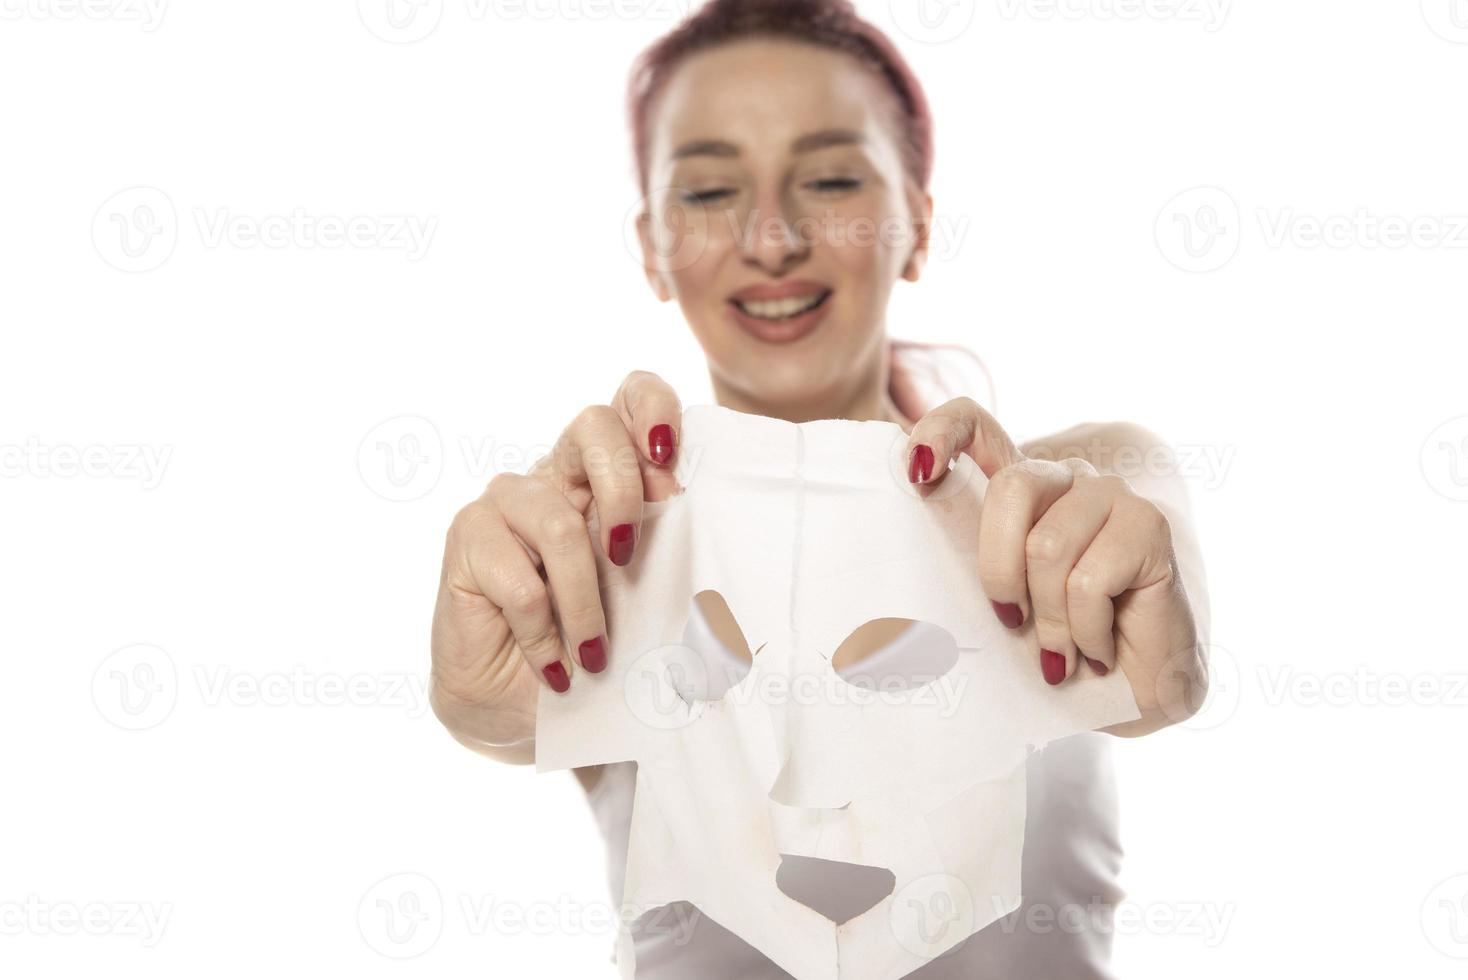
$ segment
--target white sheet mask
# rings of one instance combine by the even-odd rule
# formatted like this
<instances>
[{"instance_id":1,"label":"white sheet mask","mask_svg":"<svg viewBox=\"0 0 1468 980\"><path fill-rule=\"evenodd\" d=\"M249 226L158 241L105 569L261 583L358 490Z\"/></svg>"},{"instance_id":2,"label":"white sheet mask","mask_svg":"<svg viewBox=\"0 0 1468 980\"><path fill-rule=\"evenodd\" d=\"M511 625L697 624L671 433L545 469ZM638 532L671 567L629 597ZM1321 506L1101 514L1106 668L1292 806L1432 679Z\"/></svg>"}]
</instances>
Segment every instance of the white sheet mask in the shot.
<instances>
[{"instance_id":1,"label":"white sheet mask","mask_svg":"<svg viewBox=\"0 0 1468 980\"><path fill-rule=\"evenodd\" d=\"M889 980L907 975L1019 906L1027 753L1054 739L1135 719L1140 715L1122 670L1100 677L1083 671L1054 688L1043 681L1029 625L1015 632L999 624L978 580L979 512L987 479L968 456L960 456L936 493L923 500L906 479L906 434L894 423L827 420L796 424L711 406L685 409L674 470L683 493L645 506L636 557L623 569L598 556L609 643L609 667L598 675L578 670L568 693L540 692L536 762L539 772L634 759L638 764L617 960L624 978L636 976L630 925L642 912L684 899L800 979ZM926 684L897 691L859 686L836 675L830 656L857 626L882 617L917 620L946 630L961 651L952 670ZM775 880L783 854L889 869L895 881L891 895L839 925L781 891ZM747 676L713 702L696 697L703 658L680 645L693 596L708 588L722 594L756 656Z\"/></svg>"}]
</instances>

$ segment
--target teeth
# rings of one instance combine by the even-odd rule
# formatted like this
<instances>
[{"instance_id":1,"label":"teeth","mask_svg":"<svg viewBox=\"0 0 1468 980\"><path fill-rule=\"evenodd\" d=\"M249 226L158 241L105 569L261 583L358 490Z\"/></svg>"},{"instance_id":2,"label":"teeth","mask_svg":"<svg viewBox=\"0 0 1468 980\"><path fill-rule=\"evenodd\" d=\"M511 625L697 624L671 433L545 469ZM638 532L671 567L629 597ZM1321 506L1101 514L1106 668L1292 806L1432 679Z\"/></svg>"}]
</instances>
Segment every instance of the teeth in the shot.
<instances>
[{"instance_id":1,"label":"teeth","mask_svg":"<svg viewBox=\"0 0 1468 980\"><path fill-rule=\"evenodd\" d=\"M800 314L816 306L826 294L822 291L808 296L766 301L751 300L745 301L737 301L742 310L750 315L763 319L778 320Z\"/></svg>"}]
</instances>

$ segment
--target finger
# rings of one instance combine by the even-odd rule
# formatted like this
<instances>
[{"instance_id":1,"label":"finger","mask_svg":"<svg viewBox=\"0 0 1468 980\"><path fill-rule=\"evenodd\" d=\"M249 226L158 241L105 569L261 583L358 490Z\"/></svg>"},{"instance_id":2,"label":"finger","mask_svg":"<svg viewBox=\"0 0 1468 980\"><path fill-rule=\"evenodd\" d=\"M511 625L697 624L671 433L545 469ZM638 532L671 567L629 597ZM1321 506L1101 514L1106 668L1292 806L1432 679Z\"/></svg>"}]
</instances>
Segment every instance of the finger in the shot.
<instances>
[{"instance_id":1,"label":"finger","mask_svg":"<svg viewBox=\"0 0 1468 980\"><path fill-rule=\"evenodd\" d=\"M1092 663L1098 674L1108 673L1116 664L1115 633L1115 599L1130 590L1144 588L1168 576L1170 564L1166 555L1168 536L1166 520L1156 508L1127 489L1123 491L1115 485L1128 486L1122 477L1109 475L1100 479L1113 487L1106 522L1073 567L1066 583L1068 615L1074 640Z\"/></svg>"},{"instance_id":2,"label":"finger","mask_svg":"<svg viewBox=\"0 0 1468 980\"><path fill-rule=\"evenodd\" d=\"M548 589L525 551L514 538L504 517L490 500L484 499L469 509L458 533L462 536L465 571L477 591L497 607L504 616L526 661L548 686L560 694L569 688L570 674L559 632L555 623ZM492 487L516 475L503 473L490 482Z\"/></svg>"},{"instance_id":3,"label":"finger","mask_svg":"<svg viewBox=\"0 0 1468 980\"><path fill-rule=\"evenodd\" d=\"M1031 605L1027 579L1026 539L1041 515L1072 486L1072 471L1059 463L1041 460L1025 460L998 471L989 482L980 511L979 548L978 555L980 582L998 617L1008 627L1017 628L1030 618Z\"/></svg>"},{"instance_id":4,"label":"finger","mask_svg":"<svg viewBox=\"0 0 1468 980\"><path fill-rule=\"evenodd\" d=\"M968 452L986 476L992 478L997 471L1025 459L1008 435L994 418L971 398L959 397L934 408L914 425L908 439L908 475L910 483L928 486L938 483L947 472L951 461L961 452Z\"/></svg>"},{"instance_id":5,"label":"finger","mask_svg":"<svg viewBox=\"0 0 1468 980\"><path fill-rule=\"evenodd\" d=\"M592 405L583 410L563 432L553 451L557 472L564 485L589 485L600 523L600 546L614 564L625 567L632 559L640 525L644 497L641 465L629 432L620 415L609 405Z\"/></svg>"},{"instance_id":6,"label":"finger","mask_svg":"<svg viewBox=\"0 0 1468 980\"><path fill-rule=\"evenodd\" d=\"M670 469L677 451L682 414L681 402L671 386L657 375L646 371L633 371L622 383L612 401L612 407L617 411L644 457L653 464L643 476L648 500L664 500L677 488Z\"/></svg>"},{"instance_id":7,"label":"finger","mask_svg":"<svg viewBox=\"0 0 1468 980\"><path fill-rule=\"evenodd\" d=\"M1073 568L1104 525L1110 513L1111 501L1105 489L1092 480L1095 469L1081 460L1066 460L1061 465L1071 464L1073 483L1071 489L1049 507L1026 536L1025 549L1028 588L1044 677L1052 685L1061 683L1074 672L1079 656L1089 650L1075 638L1069 616L1067 584Z\"/></svg>"},{"instance_id":8,"label":"finger","mask_svg":"<svg viewBox=\"0 0 1468 980\"><path fill-rule=\"evenodd\" d=\"M576 650L577 661L588 671L595 674L605 668L607 646L605 617L600 595L598 572L590 530L584 517L553 486L540 480L506 474L492 481L488 496L502 515L508 527L539 554L563 636Z\"/></svg>"}]
</instances>

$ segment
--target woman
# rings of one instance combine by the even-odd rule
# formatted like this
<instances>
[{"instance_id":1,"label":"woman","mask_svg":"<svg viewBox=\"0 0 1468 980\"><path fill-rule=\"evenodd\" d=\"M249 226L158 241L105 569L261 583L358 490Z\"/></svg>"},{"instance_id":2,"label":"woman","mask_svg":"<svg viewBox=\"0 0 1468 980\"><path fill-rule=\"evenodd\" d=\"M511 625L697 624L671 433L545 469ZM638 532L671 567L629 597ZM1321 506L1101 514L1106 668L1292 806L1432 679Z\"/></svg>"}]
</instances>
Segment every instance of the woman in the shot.
<instances>
[{"instance_id":1,"label":"woman","mask_svg":"<svg viewBox=\"0 0 1468 980\"><path fill-rule=\"evenodd\" d=\"M928 249L932 128L921 87L888 40L854 14L846 0L712 0L643 55L633 74L630 105L638 170L646 205L639 226L648 282L660 301L675 300L706 354L717 402L732 409L799 422L824 418L890 421L909 433L909 479L922 490L939 484L956 453L968 453L991 480L982 517L981 582L998 620L1029 638L1037 669L1051 685L1064 685L1079 671L1124 670L1142 715L1110 734L1140 736L1190 716L1207 688L1200 643L1202 574L1177 479L1106 471L1122 449L1144 454L1160 445L1148 431L1131 425L1089 425L1017 446L995 419L969 396L923 406L901 348L887 339L885 309L896 280L919 281ZM433 705L455 738L493 759L532 763L538 685L564 693L580 671L606 668L607 646L593 547L621 567L636 559L642 503L671 495L682 405L674 391L656 375L634 371L608 403L583 410L527 475L499 474L450 526L433 629ZM912 976L1105 977L1110 933L1103 918L1072 916L1083 928L1060 928L1066 909L1106 908L1118 898L1116 812L1106 736L1095 733L1058 742L1030 761L1023 886L1026 907L1048 906L1048 917L1017 911ZM639 977L760 977L785 975L752 948L705 918L690 941L670 945L649 934L638 939ZM613 890L619 894L633 775L629 764L577 771L608 837ZM913 634L874 627L841 651L847 666L900 650ZM735 622L711 601L695 621L728 653L749 657ZM595 503L601 538L591 541L587 518Z\"/></svg>"}]
</instances>

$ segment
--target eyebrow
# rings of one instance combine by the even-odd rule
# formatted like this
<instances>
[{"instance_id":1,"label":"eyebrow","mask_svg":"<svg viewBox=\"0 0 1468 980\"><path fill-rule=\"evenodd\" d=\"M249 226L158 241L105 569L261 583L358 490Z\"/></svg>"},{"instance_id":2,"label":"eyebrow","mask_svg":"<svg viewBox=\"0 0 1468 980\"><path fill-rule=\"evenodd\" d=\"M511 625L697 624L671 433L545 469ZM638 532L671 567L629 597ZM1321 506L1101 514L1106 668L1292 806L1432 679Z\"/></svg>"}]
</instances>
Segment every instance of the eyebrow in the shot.
<instances>
[{"instance_id":1,"label":"eyebrow","mask_svg":"<svg viewBox=\"0 0 1468 980\"><path fill-rule=\"evenodd\" d=\"M866 141L865 135L853 130L831 129L805 135L795 140L791 146L793 152L802 153L840 145L860 144ZM741 152L735 144L725 141L704 139L686 143L676 149L671 156L674 160L694 156L713 156L723 158L737 158Z\"/></svg>"}]
</instances>

